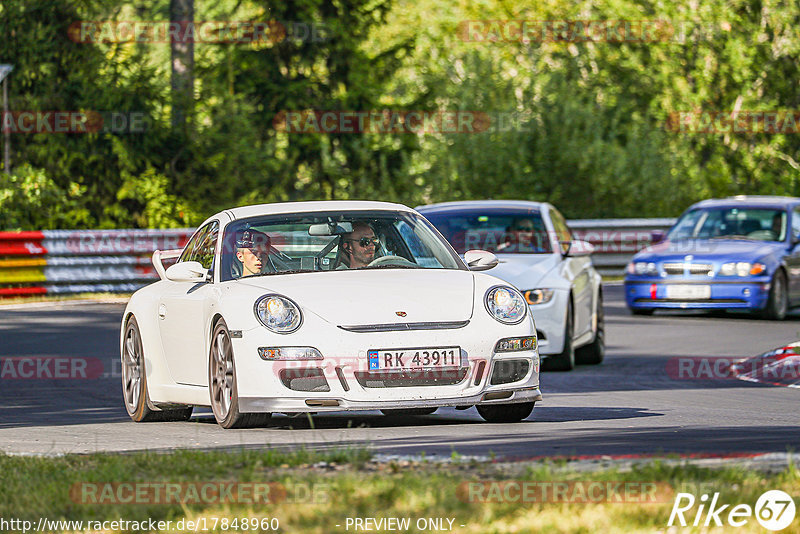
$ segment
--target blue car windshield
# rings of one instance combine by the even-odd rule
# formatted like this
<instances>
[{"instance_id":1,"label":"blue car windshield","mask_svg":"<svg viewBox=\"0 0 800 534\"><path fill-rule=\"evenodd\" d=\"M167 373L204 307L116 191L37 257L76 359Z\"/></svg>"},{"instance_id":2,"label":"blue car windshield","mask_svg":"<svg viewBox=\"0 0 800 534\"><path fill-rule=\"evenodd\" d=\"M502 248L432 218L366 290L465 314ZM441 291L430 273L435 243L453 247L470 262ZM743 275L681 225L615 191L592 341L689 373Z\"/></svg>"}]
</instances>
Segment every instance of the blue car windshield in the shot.
<instances>
[{"instance_id":1,"label":"blue car windshield","mask_svg":"<svg viewBox=\"0 0 800 534\"><path fill-rule=\"evenodd\" d=\"M759 241L782 241L786 238L787 222L787 213L782 209L723 207L692 210L684 214L670 231L667 237L671 241L676 241L690 239L743 239Z\"/></svg>"},{"instance_id":2,"label":"blue car windshield","mask_svg":"<svg viewBox=\"0 0 800 534\"><path fill-rule=\"evenodd\" d=\"M438 229L456 250L460 254L473 249L479 249L501 254L532 254L553 253L551 241L540 211L531 209L463 209L465 210L423 211L423 215Z\"/></svg>"}]
</instances>

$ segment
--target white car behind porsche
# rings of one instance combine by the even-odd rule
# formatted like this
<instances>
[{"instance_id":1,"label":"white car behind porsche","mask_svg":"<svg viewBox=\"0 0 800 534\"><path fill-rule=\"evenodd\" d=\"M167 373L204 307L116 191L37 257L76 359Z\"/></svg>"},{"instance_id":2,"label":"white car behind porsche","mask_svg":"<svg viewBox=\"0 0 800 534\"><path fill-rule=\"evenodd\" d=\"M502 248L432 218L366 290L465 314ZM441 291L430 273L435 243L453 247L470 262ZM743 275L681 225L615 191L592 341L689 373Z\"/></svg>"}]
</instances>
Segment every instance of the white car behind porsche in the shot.
<instances>
[{"instance_id":1,"label":"white car behind porsche","mask_svg":"<svg viewBox=\"0 0 800 534\"><path fill-rule=\"evenodd\" d=\"M540 354L543 358L542 367L547 370L571 370L576 363L599 364L604 359L605 341L601 278L594 268L590 258L593 248L591 244L574 239L563 216L551 204L525 201L498 200L453 202L424 206L417 208L450 242L459 253L472 249L481 249L495 253L500 263L491 273L521 290L535 319Z\"/></svg>"}]
</instances>

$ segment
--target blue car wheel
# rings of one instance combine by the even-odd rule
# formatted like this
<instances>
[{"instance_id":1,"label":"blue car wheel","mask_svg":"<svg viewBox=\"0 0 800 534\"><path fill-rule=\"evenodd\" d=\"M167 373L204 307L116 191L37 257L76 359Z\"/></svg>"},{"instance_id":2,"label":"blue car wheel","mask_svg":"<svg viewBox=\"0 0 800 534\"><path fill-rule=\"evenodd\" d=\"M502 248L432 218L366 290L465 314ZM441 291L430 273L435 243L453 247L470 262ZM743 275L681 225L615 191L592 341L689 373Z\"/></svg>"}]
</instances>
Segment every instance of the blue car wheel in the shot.
<instances>
[{"instance_id":1,"label":"blue car wheel","mask_svg":"<svg viewBox=\"0 0 800 534\"><path fill-rule=\"evenodd\" d=\"M765 318L773 320L784 320L788 309L788 301L786 276L782 270L778 270L772 280L767 304L762 314Z\"/></svg>"}]
</instances>

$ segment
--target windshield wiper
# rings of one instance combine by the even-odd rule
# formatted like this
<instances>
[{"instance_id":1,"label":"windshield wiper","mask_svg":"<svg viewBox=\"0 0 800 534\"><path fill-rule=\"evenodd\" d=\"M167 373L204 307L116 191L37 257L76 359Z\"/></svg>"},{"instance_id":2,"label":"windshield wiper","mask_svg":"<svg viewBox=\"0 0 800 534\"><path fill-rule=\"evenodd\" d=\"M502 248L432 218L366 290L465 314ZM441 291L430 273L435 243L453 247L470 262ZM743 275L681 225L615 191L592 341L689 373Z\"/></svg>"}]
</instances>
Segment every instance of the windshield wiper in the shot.
<instances>
[{"instance_id":1,"label":"windshield wiper","mask_svg":"<svg viewBox=\"0 0 800 534\"><path fill-rule=\"evenodd\" d=\"M724 235L711 237L710 239L715 240L725 239L738 240L754 240L744 235L734 234L731 235Z\"/></svg>"},{"instance_id":2,"label":"windshield wiper","mask_svg":"<svg viewBox=\"0 0 800 534\"><path fill-rule=\"evenodd\" d=\"M364 267L364 269L379 269L392 268L413 269L422 268L418 265L414 265L394 264L388 264L384 265L380 265L371 267Z\"/></svg>"},{"instance_id":3,"label":"windshield wiper","mask_svg":"<svg viewBox=\"0 0 800 534\"><path fill-rule=\"evenodd\" d=\"M283 274L291 274L300 273L317 272L313 270L303 269L299 269L297 270L286 270L270 272L265 272L257 274L245 276L246 277L240 277L240 279L255 277L274 275Z\"/></svg>"}]
</instances>

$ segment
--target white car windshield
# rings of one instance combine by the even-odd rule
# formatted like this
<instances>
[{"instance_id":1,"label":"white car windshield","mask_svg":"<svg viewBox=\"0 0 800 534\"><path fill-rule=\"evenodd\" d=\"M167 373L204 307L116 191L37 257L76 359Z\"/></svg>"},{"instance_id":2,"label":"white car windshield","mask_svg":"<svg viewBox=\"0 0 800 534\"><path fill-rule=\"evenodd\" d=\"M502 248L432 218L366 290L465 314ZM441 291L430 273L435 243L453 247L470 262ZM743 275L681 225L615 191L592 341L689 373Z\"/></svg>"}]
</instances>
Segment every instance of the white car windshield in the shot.
<instances>
[{"instance_id":1,"label":"white car windshield","mask_svg":"<svg viewBox=\"0 0 800 534\"><path fill-rule=\"evenodd\" d=\"M321 272L350 269L412 268L439 269L466 269L450 246L440 238L426 220L412 213L385 211L322 212L254 217L232 222L225 229L220 263L222 281L243 277L304 272Z\"/></svg>"},{"instance_id":2,"label":"white car windshield","mask_svg":"<svg viewBox=\"0 0 800 534\"><path fill-rule=\"evenodd\" d=\"M725 207L693 210L683 215L668 234L668 240L675 241L689 239L744 239L762 241L783 241L786 236L787 220L786 211L778 209Z\"/></svg>"},{"instance_id":3,"label":"white car windshield","mask_svg":"<svg viewBox=\"0 0 800 534\"><path fill-rule=\"evenodd\" d=\"M462 210L431 211L423 213L447 239L458 252L462 254L468 250L477 249L506 254L533 254L552 253L552 246L541 214L538 210L524 209L466 209Z\"/></svg>"}]
</instances>

